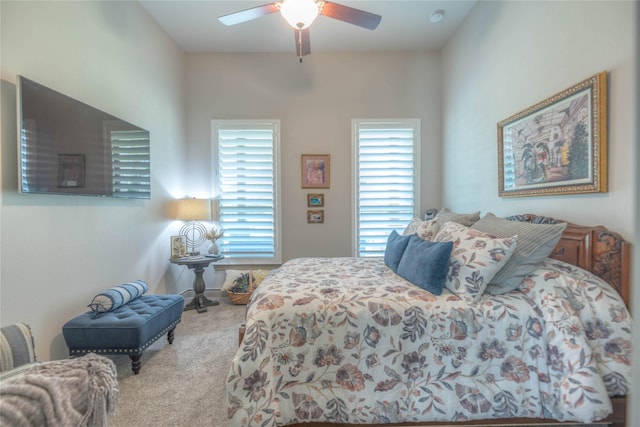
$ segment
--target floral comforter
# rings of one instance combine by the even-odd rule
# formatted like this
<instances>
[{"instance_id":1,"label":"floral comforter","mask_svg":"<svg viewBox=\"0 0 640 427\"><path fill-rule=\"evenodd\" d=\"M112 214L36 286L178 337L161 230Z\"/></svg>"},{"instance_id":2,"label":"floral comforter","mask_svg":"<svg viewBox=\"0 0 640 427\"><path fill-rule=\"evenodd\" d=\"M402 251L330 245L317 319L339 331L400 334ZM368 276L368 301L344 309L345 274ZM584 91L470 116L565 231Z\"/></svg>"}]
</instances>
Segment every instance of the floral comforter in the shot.
<instances>
[{"instance_id":1,"label":"floral comforter","mask_svg":"<svg viewBox=\"0 0 640 427\"><path fill-rule=\"evenodd\" d=\"M347 258L303 258L289 261L270 275L254 293L247 311L245 336L234 359L227 380L230 426L271 426L310 421L345 423L382 423L420 421L458 421L476 419L528 417L591 422L605 417L613 410L608 396L626 394L630 386L631 318L620 297L609 285L587 272L560 261L548 259L514 292L499 296L486 295L472 306L446 290L438 298L397 276L379 259Z\"/></svg>"}]
</instances>

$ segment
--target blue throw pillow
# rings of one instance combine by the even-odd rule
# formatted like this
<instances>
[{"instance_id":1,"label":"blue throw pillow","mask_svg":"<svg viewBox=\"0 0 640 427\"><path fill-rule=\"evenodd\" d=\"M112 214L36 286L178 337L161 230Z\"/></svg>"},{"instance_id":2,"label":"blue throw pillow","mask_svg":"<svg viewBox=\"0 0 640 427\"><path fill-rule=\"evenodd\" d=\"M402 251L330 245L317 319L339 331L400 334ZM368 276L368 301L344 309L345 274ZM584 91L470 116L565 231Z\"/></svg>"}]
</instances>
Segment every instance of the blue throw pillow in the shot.
<instances>
[{"instance_id":1,"label":"blue throw pillow","mask_svg":"<svg viewBox=\"0 0 640 427\"><path fill-rule=\"evenodd\" d=\"M102 313L114 310L143 295L148 289L147 283L141 280L137 280L132 282L126 283L119 286L108 289L96 295L88 306L93 311L96 313Z\"/></svg>"},{"instance_id":2,"label":"blue throw pillow","mask_svg":"<svg viewBox=\"0 0 640 427\"><path fill-rule=\"evenodd\" d=\"M405 236L401 235L394 230L390 234L388 238L384 256L384 263L395 273L397 273L398 266L408 244L411 236Z\"/></svg>"},{"instance_id":3,"label":"blue throw pillow","mask_svg":"<svg viewBox=\"0 0 640 427\"><path fill-rule=\"evenodd\" d=\"M449 266L449 260L453 247L453 242L433 242L424 240L414 234L410 239L398 266L397 274L416 285L430 292L435 295L441 295L445 282L446 276Z\"/></svg>"}]
</instances>

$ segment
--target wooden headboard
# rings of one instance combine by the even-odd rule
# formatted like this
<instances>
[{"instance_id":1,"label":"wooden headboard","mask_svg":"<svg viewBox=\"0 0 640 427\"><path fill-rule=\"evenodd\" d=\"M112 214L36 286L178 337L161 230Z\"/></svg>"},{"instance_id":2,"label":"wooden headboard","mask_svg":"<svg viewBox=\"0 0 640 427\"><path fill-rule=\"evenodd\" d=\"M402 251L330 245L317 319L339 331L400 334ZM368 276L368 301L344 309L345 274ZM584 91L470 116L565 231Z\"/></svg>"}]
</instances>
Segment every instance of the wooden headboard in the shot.
<instances>
[{"instance_id":1,"label":"wooden headboard","mask_svg":"<svg viewBox=\"0 0 640 427\"><path fill-rule=\"evenodd\" d=\"M552 218L530 214L511 216L507 219L526 222L544 224L567 222L567 226L559 242L550 256L555 258L580 267L595 274L613 286L620 294L628 307L630 307L630 263L631 245L627 242L617 233L610 231L602 226L583 226Z\"/></svg>"}]
</instances>

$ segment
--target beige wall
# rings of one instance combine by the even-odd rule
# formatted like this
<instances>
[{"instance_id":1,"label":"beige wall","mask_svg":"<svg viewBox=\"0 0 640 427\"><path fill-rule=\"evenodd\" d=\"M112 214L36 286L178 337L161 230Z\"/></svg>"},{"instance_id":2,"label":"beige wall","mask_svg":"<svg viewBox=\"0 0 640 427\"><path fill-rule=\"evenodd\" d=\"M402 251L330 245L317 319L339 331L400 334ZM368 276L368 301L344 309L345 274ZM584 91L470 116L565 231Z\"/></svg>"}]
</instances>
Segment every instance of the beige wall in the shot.
<instances>
[{"instance_id":1,"label":"beige wall","mask_svg":"<svg viewBox=\"0 0 640 427\"><path fill-rule=\"evenodd\" d=\"M602 224L620 232L629 240L634 240L633 220L634 170L633 156L634 92L634 24L633 3L628 1L580 2L567 1L545 2L484 2L478 2L457 33L443 51L443 97L444 203L455 210L466 211L473 210L492 211L499 215L532 212L568 219L581 224ZM601 71L609 71L609 192L601 194L504 199L498 198L497 157L497 123Z\"/></svg>"},{"instance_id":2,"label":"beige wall","mask_svg":"<svg viewBox=\"0 0 640 427\"><path fill-rule=\"evenodd\" d=\"M211 119L281 119L281 184L283 245L283 260L303 256L350 256L352 243L352 189L351 120L355 118L421 118L422 154L422 209L440 204L440 63L438 54L421 52L417 53L368 53L312 54L299 64L294 54L188 54L187 91L187 133L189 145L189 180L194 192L210 189L211 173ZM325 224L306 224L307 193L314 192L300 187L300 154L331 154L331 188L322 191L325 195Z\"/></svg>"},{"instance_id":3,"label":"beige wall","mask_svg":"<svg viewBox=\"0 0 640 427\"><path fill-rule=\"evenodd\" d=\"M36 338L36 349L39 360L67 357L67 350L60 333L65 321L83 312L95 293L125 281L141 278L148 281L152 292L163 293L176 291L174 272L167 267L169 240L175 226L166 216L167 202L174 197L180 197L185 133L184 120L184 56L137 2L21 2L1 1L0 5L1 19L1 151L2 156L0 226L1 239L0 250L0 325L23 321L31 325ZM121 200L79 196L21 195L17 193L16 74L20 74L151 131L152 200Z\"/></svg>"}]
</instances>

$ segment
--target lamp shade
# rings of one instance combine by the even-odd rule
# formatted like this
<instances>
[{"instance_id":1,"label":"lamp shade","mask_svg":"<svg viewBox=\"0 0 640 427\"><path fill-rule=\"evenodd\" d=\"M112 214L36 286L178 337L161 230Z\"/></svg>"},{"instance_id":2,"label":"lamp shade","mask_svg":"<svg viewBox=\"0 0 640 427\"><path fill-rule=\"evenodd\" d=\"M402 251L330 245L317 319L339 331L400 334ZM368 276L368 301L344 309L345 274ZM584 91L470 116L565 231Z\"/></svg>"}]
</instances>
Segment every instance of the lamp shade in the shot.
<instances>
[{"instance_id":1,"label":"lamp shade","mask_svg":"<svg viewBox=\"0 0 640 427\"><path fill-rule=\"evenodd\" d=\"M199 199L193 198L191 199L182 199L178 200L177 205L176 219L188 221L207 220L211 220L211 205L209 199Z\"/></svg>"}]
</instances>

